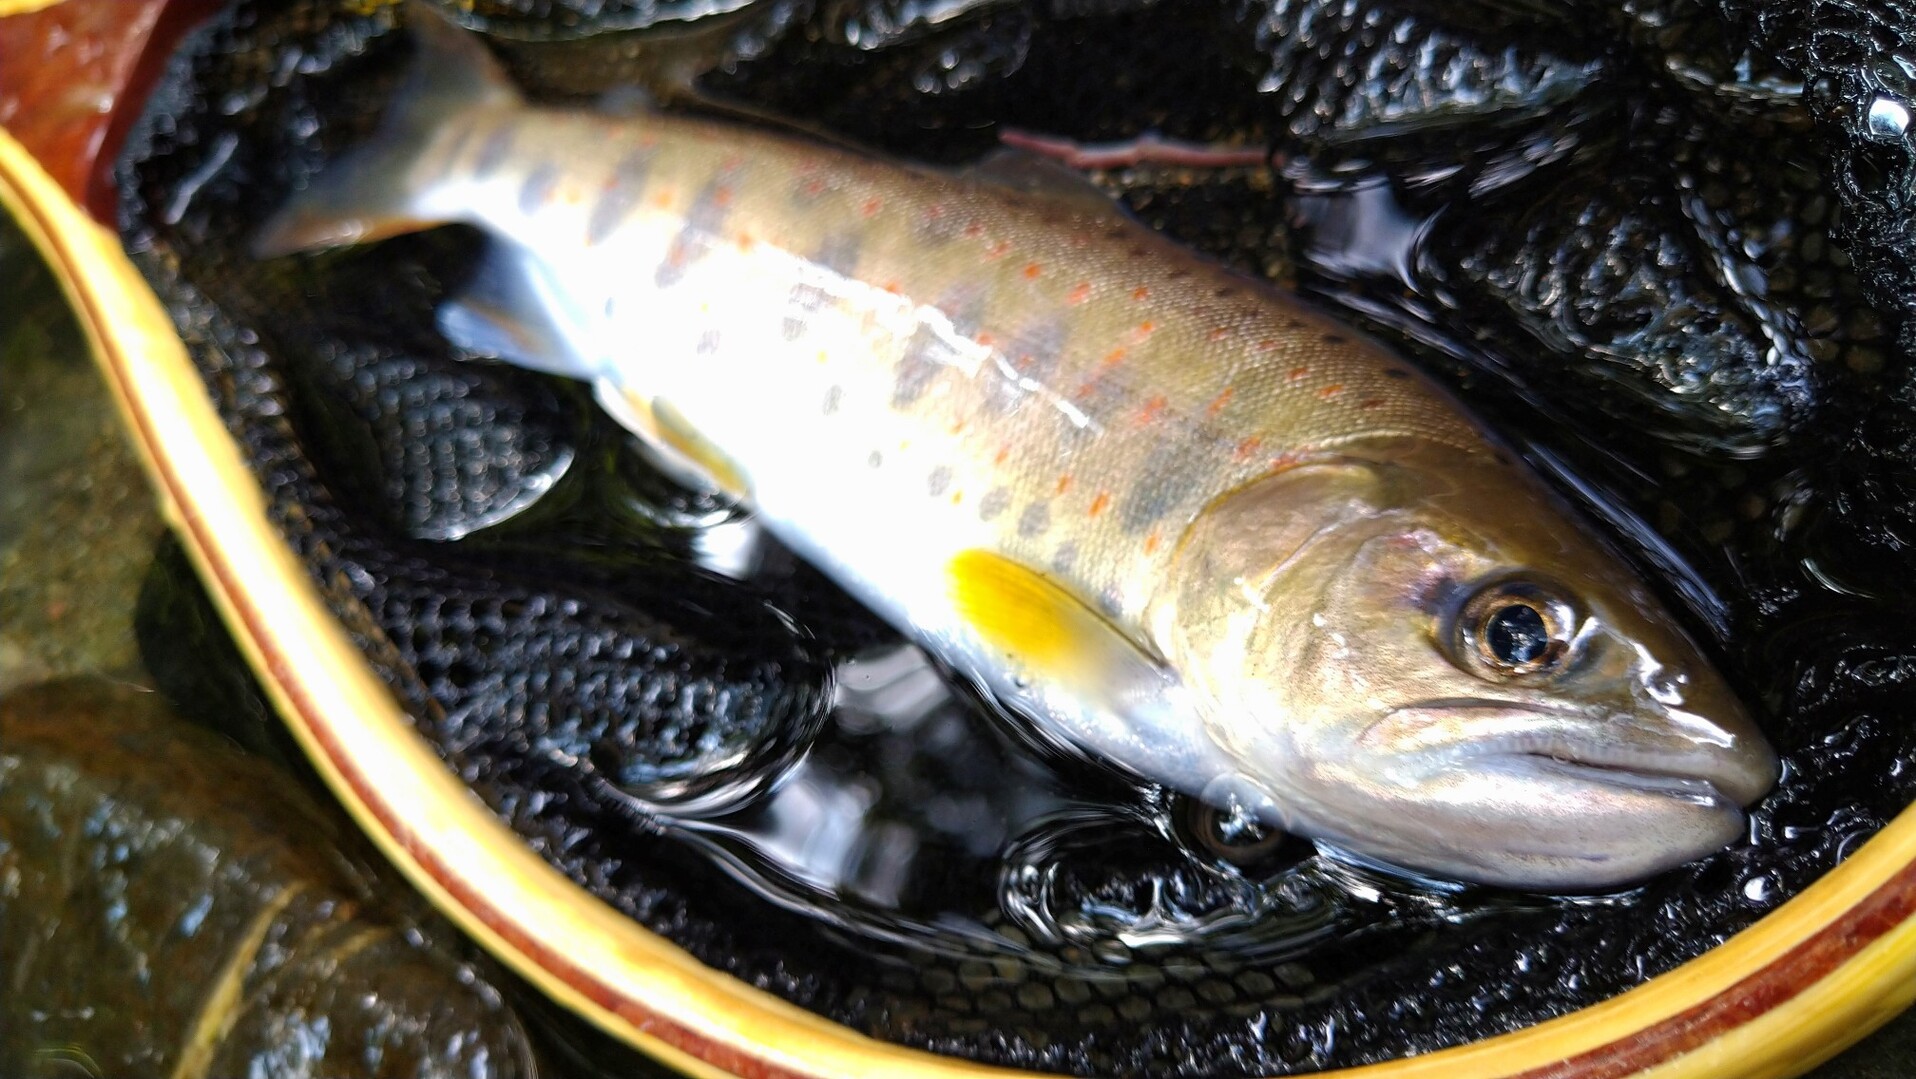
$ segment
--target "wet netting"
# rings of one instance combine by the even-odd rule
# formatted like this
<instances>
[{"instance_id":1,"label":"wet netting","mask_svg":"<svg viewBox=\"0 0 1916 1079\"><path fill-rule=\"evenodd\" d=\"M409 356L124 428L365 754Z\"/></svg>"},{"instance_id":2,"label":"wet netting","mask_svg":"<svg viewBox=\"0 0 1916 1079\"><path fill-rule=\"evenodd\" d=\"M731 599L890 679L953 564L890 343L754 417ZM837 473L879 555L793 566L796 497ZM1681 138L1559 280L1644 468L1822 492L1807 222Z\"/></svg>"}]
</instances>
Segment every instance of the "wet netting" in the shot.
<instances>
[{"instance_id":1,"label":"wet netting","mask_svg":"<svg viewBox=\"0 0 1916 1079\"><path fill-rule=\"evenodd\" d=\"M1616 895L1554 898L1419 884L1339 865L1295 840L1235 834L1202 811L1041 746L925 663L814 571L775 550L743 580L704 570L695 556L736 511L662 479L578 385L461 355L435 331L433 309L467 277L484 239L457 227L308 257L256 262L248 241L292 186L370 133L412 50L390 5L297 1L233 4L185 42L129 140L118 168L125 244L169 307L228 425L270 494L272 516L426 738L542 855L590 891L712 966L879 1039L995 1063L1068 1073L1285 1074L1370 1062L1498 1034L1606 998L1703 952L1794 895L1864 841L1916 795L1916 377L1905 315L1916 294L1916 169L1910 133L1916 10L1896 2L1691 0L1543 5L1372 0L744 0L487 0L445 7L495 46L535 100L590 102L618 85L696 68L699 99L917 161L961 165L1023 132L1093 143L1144 136L1271 150L1268 164L1210 168L1146 162L1092 170L1138 218L1245 271L1294 287L1398 346L1458 391L1604 526L1690 620L1786 759L1783 783L1755 812L1748 842Z\"/></svg>"}]
</instances>

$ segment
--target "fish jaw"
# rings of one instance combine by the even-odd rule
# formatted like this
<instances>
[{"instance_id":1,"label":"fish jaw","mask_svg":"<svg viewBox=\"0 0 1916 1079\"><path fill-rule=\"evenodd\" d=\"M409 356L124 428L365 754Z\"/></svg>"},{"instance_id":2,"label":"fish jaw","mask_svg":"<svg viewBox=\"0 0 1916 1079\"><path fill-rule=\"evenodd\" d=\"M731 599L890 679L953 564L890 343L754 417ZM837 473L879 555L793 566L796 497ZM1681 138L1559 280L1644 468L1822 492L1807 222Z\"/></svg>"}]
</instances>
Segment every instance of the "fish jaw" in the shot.
<instances>
[{"instance_id":1,"label":"fish jaw","mask_svg":"<svg viewBox=\"0 0 1916 1079\"><path fill-rule=\"evenodd\" d=\"M1426 767L1452 766L1486 759L1525 758L1554 762L1565 770L1626 786L1669 791L1705 792L1740 808L1753 804L1773 787L1780 771L1775 754L1760 737L1752 737L1740 706L1711 719L1699 712L1669 709L1648 716L1598 707L1577 708L1530 700L1488 696L1430 700L1394 708L1355 739L1356 748L1375 755L1427 761Z\"/></svg>"},{"instance_id":2,"label":"fish jaw","mask_svg":"<svg viewBox=\"0 0 1916 1079\"><path fill-rule=\"evenodd\" d=\"M1763 740L1739 737L1740 709L1722 723L1687 714L1683 721L1510 698L1476 697L1425 701L1394 708L1355 739L1345 755L1319 746L1314 763L1293 782L1309 792L1322 837L1369 857L1419 872L1529 890L1584 893L1612 889L1705 856L1737 840L1747 828L1744 808L1774 785L1776 759Z\"/></svg>"},{"instance_id":3,"label":"fish jaw","mask_svg":"<svg viewBox=\"0 0 1916 1079\"><path fill-rule=\"evenodd\" d=\"M1418 762L1421 780L1407 785L1388 776L1366 779L1371 791L1344 790L1364 798L1364 807L1337 812L1319 832L1323 842L1413 873L1532 891L1569 894L1603 892L1628 885L1722 849L1744 835L1747 817L1737 803L1709 782L1684 775L1624 769L1513 750ZM1363 828L1360 813L1381 827ZM1381 809L1389 812L1389 822L1371 816Z\"/></svg>"}]
</instances>

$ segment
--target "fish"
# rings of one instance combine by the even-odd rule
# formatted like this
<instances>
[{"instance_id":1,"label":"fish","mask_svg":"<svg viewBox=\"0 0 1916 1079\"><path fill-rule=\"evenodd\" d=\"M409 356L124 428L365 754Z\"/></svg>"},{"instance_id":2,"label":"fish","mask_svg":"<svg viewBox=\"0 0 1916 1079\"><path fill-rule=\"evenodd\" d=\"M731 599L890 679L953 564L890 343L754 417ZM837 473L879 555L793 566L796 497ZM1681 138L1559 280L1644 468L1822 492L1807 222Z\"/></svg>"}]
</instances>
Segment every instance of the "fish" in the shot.
<instances>
[{"instance_id":1,"label":"fish","mask_svg":"<svg viewBox=\"0 0 1916 1079\"><path fill-rule=\"evenodd\" d=\"M1036 169L936 171L725 118L533 105L513 86L483 41L415 4L403 8L416 47L411 72L371 138L319 168L254 233L255 255L275 259L459 222L485 231L490 243L470 282L438 310L439 330L464 352L591 383L596 399L678 477L736 500L769 532L1047 739L1142 780L1311 840L1330 854L1423 877L1558 894L1610 890L1718 851L1744 834L1745 811L1778 782L1779 759L1730 686L1644 579L1482 422L1394 351L1283 292L1210 261L1129 218L1090 185L1030 181Z\"/></svg>"}]
</instances>

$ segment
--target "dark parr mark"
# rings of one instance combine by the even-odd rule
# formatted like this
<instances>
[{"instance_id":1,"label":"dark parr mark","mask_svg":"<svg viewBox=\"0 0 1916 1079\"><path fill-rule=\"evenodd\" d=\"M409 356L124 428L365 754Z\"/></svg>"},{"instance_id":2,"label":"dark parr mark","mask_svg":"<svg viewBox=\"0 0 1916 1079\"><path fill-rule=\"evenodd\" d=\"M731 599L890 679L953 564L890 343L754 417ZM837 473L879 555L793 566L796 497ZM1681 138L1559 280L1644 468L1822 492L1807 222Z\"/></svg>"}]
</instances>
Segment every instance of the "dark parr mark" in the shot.
<instances>
[{"instance_id":1,"label":"dark parr mark","mask_svg":"<svg viewBox=\"0 0 1916 1079\"><path fill-rule=\"evenodd\" d=\"M927 480L928 494L934 497L942 495L949 489L952 478L951 468L942 465L934 468L928 475Z\"/></svg>"},{"instance_id":2,"label":"dark parr mark","mask_svg":"<svg viewBox=\"0 0 1916 1079\"><path fill-rule=\"evenodd\" d=\"M833 295L824 283L825 277L821 275L794 285L789 294L787 311L780 330L785 341L795 341L804 335L812 318L832 300ZM826 237L819 250L811 256L810 262L832 274L847 276L855 269L860 248L859 238L848 234L836 233Z\"/></svg>"},{"instance_id":3,"label":"dark parr mark","mask_svg":"<svg viewBox=\"0 0 1916 1079\"><path fill-rule=\"evenodd\" d=\"M642 201L645 185L650 172L653 152L645 149L634 149L621 158L594 204L588 220L585 243L595 245L605 240Z\"/></svg>"},{"instance_id":4,"label":"dark parr mark","mask_svg":"<svg viewBox=\"0 0 1916 1079\"><path fill-rule=\"evenodd\" d=\"M1078 547L1075 540L1066 540L1054 553L1051 560L1051 566L1054 571L1060 573L1067 573L1074 567L1078 557Z\"/></svg>"},{"instance_id":5,"label":"dark parr mark","mask_svg":"<svg viewBox=\"0 0 1916 1079\"><path fill-rule=\"evenodd\" d=\"M1021 537L1032 538L1039 536L1048 529L1050 522L1050 515L1047 503L1041 501L1030 503L1020 515L1016 530Z\"/></svg>"},{"instance_id":6,"label":"dark parr mark","mask_svg":"<svg viewBox=\"0 0 1916 1079\"><path fill-rule=\"evenodd\" d=\"M936 380L958 357L948 342L929 326L921 323L913 332L896 367L891 404L896 410L909 407L920 399Z\"/></svg>"},{"instance_id":7,"label":"dark parr mark","mask_svg":"<svg viewBox=\"0 0 1916 1079\"><path fill-rule=\"evenodd\" d=\"M896 409L906 408L917 402L941 375L964 358L952 341L929 323L921 322L914 330L896 367L891 404ZM939 305L946 313L955 334L960 337L969 337L976 333L982 306L982 293L966 290Z\"/></svg>"},{"instance_id":8,"label":"dark parr mark","mask_svg":"<svg viewBox=\"0 0 1916 1079\"><path fill-rule=\"evenodd\" d=\"M1028 385L1050 386L1069 336L1068 322L1059 314L1042 314L1015 330L1000 350L1005 367L1000 367L985 389L983 407L990 415L1003 416L1013 413L1030 394Z\"/></svg>"},{"instance_id":9,"label":"dark parr mark","mask_svg":"<svg viewBox=\"0 0 1916 1079\"><path fill-rule=\"evenodd\" d=\"M478 130L478 125L467 124L461 126L446 149L444 159L456 166L465 156Z\"/></svg>"},{"instance_id":10,"label":"dark parr mark","mask_svg":"<svg viewBox=\"0 0 1916 1079\"><path fill-rule=\"evenodd\" d=\"M526 177L519 192L518 205L522 214L532 215L545 205L556 189L559 178L559 169L554 165L547 163L535 167Z\"/></svg>"},{"instance_id":11,"label":"dark parr mark","mask_svg":"<svg viewBox=\"0 0 1916 1079\"><path fill-rule=\"evenodd\" d=\"M1180 446L1168 447L1160 461L1142 475L1119 507L1119 522L1127 533L1142 533L1165 518L1170 512L1195 494L1189 477L1200 474L1210 451L1208 447L1188 443Z\"/></svg>"},{"instance_id":12,"label":"dark parr mark","mask_svg":"<svg viewBox=\"0 0 1916 1079\"><path fill-rule=\"evenodd\" d=\"M659 265L655 274L655 286L662 288L672 287L682 280L687 270L711 250L729 215L730 191L736 177L730 173L721 173L706 184L687 210L682 227L672 240L664 259Z\"/></svg>"},{"instance_id":13,"label":"dark parr mark","mask_svg":"<svg viewBox=\"0 0 1916 1079\"><path fill-rule=\"evenodd\" d=\"M696 347L696 354L703 356L715 355L720 349L722 338L720 331L713 329L708 329L702 333Z\"/></svg>"},{"instance_id":14,"label":"dark parr mark","mask_svg":"<svg viewBox=\"0 0 1916 1079\"><path fill-rule=\"evenodd\" d=\"M842 386L834 384L828 388L825 394L821 408L822 414L827 416L834 415L839 409L842 399Z\"/></svg>"},{"instance_id":15,"label":"dark parr mark","mask_svg":"<svg viewBox=\"0 0 1916 1079\"><path fill-rule=\"evenodd\" d=\"M979 516L981 520L990 521L1005 511L1010 505L1011 497L1007 488L1000 486L990 490L979 502Z\"/></svg>"},{"instance_id":16,"label":"dark parr mark","mask_svg":"<svg viewBox=\"0 0 1916 1079\"><path fill-rule=\"evenodd\" d=\"M1382 372L1383 376L1395 380L1407 380L1412 377L1409 371L1398 368L1385 368Z\"/></svg>"},{"instance_id":17,"label":"dark parr mark","mask_svg":"<svg viewBox=\"0 0 1916 1079\"><path fill-rule=\"evenodd\" d=\"M490 131L481 144L473 164L474 175L478 178L484 178L497 171L510 158L514 141L514 132L511 124L501 123Z\"/></svg>"}]
</instances>

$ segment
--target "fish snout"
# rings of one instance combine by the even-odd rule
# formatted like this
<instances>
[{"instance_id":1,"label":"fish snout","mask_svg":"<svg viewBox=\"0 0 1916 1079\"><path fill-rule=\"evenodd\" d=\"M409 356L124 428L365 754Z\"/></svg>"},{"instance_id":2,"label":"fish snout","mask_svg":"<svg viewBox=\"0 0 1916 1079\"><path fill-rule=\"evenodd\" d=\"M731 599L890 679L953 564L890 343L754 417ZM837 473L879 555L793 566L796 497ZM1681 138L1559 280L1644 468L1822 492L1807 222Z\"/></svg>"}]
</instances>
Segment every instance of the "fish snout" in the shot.
<instances>
[{"instance_id":1,"label":"fish snout","mask_svg":"<svg viewBox=\"0 0 1916 1079\"><path fill-rule=\"evenodd\" d=\"M1643 680L1644 691L1639 696L1639 726L1657 728L1646 733L1651 740L1664 743L1673 767L1707 782L1739 807L1749 807L1768 794L1780 777L1780 759L1735 693L1713 672L1687 678L1655 670Z\"/></svg>"}]
</instances>

